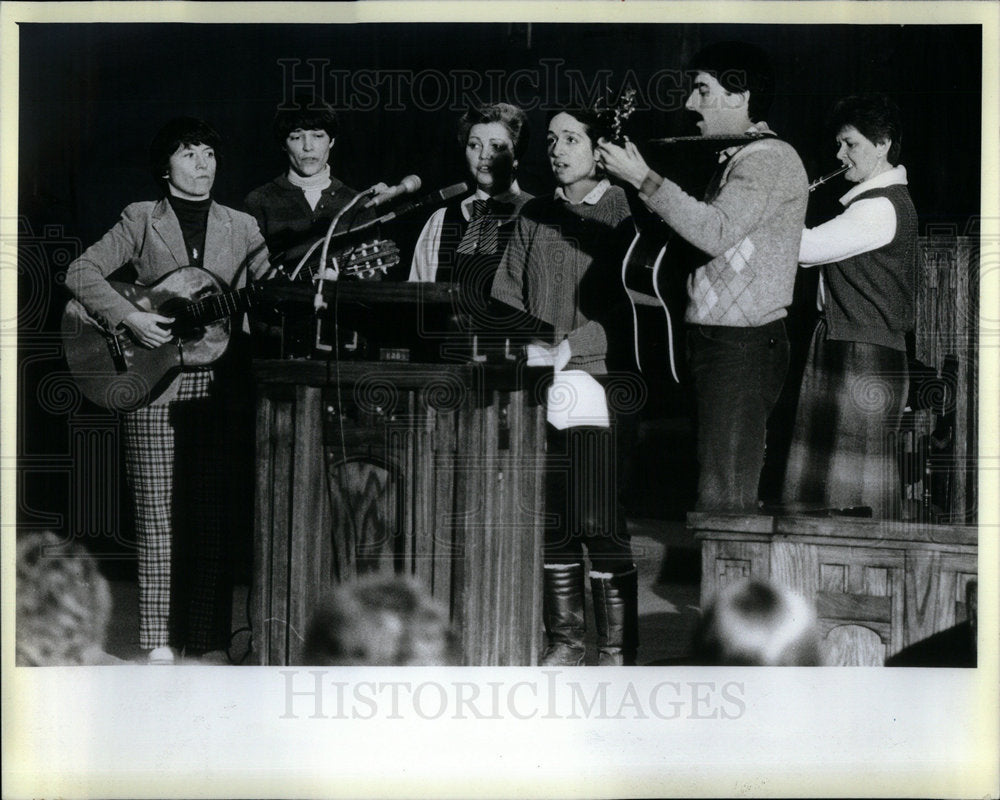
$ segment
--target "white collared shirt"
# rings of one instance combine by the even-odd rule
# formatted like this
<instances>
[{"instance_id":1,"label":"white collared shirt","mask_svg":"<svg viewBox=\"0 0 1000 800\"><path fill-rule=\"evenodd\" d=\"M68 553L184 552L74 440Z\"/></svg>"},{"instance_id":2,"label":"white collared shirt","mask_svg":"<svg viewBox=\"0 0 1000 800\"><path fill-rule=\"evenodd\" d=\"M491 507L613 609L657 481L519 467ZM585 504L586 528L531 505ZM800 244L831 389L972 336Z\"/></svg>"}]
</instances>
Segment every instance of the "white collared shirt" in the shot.
<instances>
[{"instance_id":1,"label":"white collared shirt","mask_svg":"<svg viewBox=\"0 0 1000 800\"><path fill-rule=\"evenodd\" d=\"M872 189L898 185L907 185L906 168L900 164L893 168L855 186L840 198L841 205L849 206L838 216L816 227L804 230L800 246L799 261L801 266L809 267L838 262L885 246L894 240L896 230L896 216L894 207L887 197L866 198L853 203L851 201L861 194ZM818 305L821 309L826 296L821 276L818 294Z\"/></svg>"},{"instance_id":2,"label":"white collared shirt","mask_svg":"<svg viewBox=\"0 0 1000 800\"><path fill-rule=\"evenodd\" d=\"M446 209L446 206L434 212L425 224L419 236L414 252L408 280L412 282L431 282L435 280ZM519 208L525 199L515 179L507 191L491 198L497 202L513 204ZM471 219L472 207L475 200L488 200L492 197L478 187L475 192L462 200L460 204L460 210L463 217L467 222Z\"/></svg>"},{"instance_id":3,"label":"white collared shirt","mask_svg":"<svg viewBox=\"0 0 1000 800\"><path fill-rule=\"evenodd\" d=\"M579 201L575 203L566 196L564 189L560 186L556 187L554 194L555 199L563 201L571 205L578 205L582 204L593 205L597 204L611 185L609 179L602 179L590 192Z\"/></svg>"}]
</instances>

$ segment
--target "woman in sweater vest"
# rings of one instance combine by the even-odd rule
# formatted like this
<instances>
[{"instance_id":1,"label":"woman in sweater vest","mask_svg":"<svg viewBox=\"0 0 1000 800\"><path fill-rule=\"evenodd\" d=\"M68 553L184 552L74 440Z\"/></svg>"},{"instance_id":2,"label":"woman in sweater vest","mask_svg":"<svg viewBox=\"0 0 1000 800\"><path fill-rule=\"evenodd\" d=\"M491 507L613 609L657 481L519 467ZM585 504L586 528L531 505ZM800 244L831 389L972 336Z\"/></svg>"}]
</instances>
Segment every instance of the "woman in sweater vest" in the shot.
<instances>
[{"instance_id":1,"label":"woman in sweater vest","mask_svg":"<svg viewBox=\"0 0 1000 800\"><path fill-rule=\"evenodd\" d=\"M463 116L459 124L458 139L463 148L467 167L475 188L474 193L435 212L424 225L415 248L409 281L454 282L463 286L464 312L484 319L494 276L518 211L531 196L520 189L516 179L518 160L526 150L529 134L527 119L522 109L506 103L497 103L472 109Z\"/></svg>"},{"instance_id":2,"label":"woman in sweater vest","mask_svg":"<svg viewBox=\"0 0 1000 800\"><path fill-rule=\"evenodd\" d=\"M550 666L575 666L584 662L584 545L590 558L599 661L601 665L635 664L637 641L637 583L628 534L617 494L623 447L601 382L609 376L609 354L618 334L631 335L628 326L614 324L612 316L627 304L620 278L621 262L634 231L624 191L599 175L595 148L602 131L602 120L592 112L574 111L555 114L548 125L547 150L557 185L554 194L533 199L522 208L493 284L493 297L553 325L553 341L528 347L529 365L553 366L555 375L548 397L546 497L547 524L545 529L543 615L548 644L540 663Z\"/></svg>"},{"instance_id":3,"label":"woman in sweater vest","mask_svg":"<svg viewBox=\"0 0 1000 800\"><path fill-rule=\"evenodd\" d=\"M913 329L916 272L917 216L907 188L906 170L899 162L901 140L898 108L884 95L846 97L834 109L832 130L837 131L838 157L846 168L845 178L856 185L840 199L846 210L826 223L803 232L799 260L803 267L822 266L818 298L822 315L814 333L799 398L794 437L787 466L783 501L828 507L870 507L875 518L899 517L901 496L893 439L909 392L905 336Z\"/></svg>"}]
</instances>

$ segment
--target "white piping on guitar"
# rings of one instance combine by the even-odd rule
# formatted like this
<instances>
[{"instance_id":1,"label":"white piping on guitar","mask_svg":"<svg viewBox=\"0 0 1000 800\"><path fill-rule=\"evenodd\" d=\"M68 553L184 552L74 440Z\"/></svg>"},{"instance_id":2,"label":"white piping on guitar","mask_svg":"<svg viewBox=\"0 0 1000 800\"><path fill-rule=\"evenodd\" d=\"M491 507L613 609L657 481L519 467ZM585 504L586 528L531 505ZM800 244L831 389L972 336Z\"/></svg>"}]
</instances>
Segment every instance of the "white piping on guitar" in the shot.
<instances>
[{"instance_id":1,"label":"white piping on guitar","mask_svg":"<svg viewBox=\"0 0 1000 800\"><path fill-rule=\"evenodd\" d=\"M669 311L666 303L663 298L659 289L657 278L662 261L666 253L666 245L660 249L654 264L653 269L653 287L667 320L668 348L671 372L675 382L681 383L677 372L674 355L673 326Z\"/></svg>"}]
</instances>

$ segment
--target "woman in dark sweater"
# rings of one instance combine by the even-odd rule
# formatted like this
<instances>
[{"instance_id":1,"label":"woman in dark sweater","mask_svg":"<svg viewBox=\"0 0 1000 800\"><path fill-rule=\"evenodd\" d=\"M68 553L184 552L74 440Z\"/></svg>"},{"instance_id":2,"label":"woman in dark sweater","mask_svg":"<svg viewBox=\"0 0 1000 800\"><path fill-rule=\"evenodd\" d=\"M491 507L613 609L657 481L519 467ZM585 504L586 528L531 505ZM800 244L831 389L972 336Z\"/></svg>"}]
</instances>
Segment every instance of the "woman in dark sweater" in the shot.
<instances>
[{"instance_id":1,"label":"woman in dark sweater","mask_svg":"<svg viewBox=\"0 0 1000 800\"><path fill-rule=\"evenodd\" d=\"M634 232L625 193L600 176L594 148L603 131L600 118L589 111L560 112L550 119L546 146L557 186L553 195L535 198L523 206L493 284L493 297L553 325L553 341L528 347L529 364L553 366L556 378L548 397L548 456L546 483L547 528L545 534L543 616L548 642L542 665L580 665L585 658L583 545L589 554L600 665L635 664L637 640L637 578L623 515L617 499L617 432L599 379L608 375L609 338L613 340L618 328L610 321L626 300L620 279L621 260Z\"/></svg>"},{"instance_id":2,"label":"woman in dark sweater","mask_svg":"<svg viewBox=\"0 0 1000 800\"><path fill-rule=\"evenodd\" d=\"M844 177L856 185L840 199L846 210L834 219L803 232L799 259L802 267L822 266L819 303L823 312L814 334L802 385L784 489L784 502L837 507L868 506L876 518L899 517L901 496L893 440L909 390L905 336L913 327L916 272L917 216L907 188L906 170L899 162L901 138L897 107L886 97L877 95L849 97L837 104L832 117L840 161L848 168Z\"/></svg>"}]
</instances>

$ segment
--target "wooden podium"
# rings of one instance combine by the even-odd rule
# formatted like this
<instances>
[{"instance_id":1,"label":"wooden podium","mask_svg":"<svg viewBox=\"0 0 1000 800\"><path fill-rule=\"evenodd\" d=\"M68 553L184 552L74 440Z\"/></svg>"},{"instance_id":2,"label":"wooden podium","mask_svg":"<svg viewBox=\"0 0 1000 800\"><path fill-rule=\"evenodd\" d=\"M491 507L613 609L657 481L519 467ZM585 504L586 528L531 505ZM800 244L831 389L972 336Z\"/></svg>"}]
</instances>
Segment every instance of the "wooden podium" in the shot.
<instances>
[{"instance_id":1,"label":"wooden podium","mask_svg":"<svg viewBox=\"0 0 1000 800\"><path fill-rule=\"evenodd\" d=\"M318 597L333 585L368 572L389 570L415 576L450 612L466 665L531 665L537 663L541 626L541 557L545 414L539 382L545 373L509 359L455 363L330 359L258 359L254 364L257 399L254 576L251 619L256 664L275 665L300 664L304 632ZM398 305L408 290L384 284L372 294ZM384 312L377 303L369 309L374 320ZM399 347L382 351L399 355Z\"/></svg>"}]
</instances>

